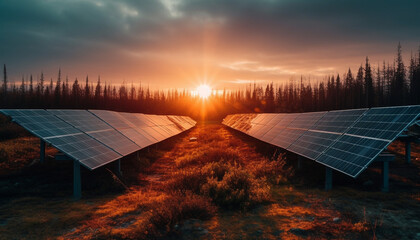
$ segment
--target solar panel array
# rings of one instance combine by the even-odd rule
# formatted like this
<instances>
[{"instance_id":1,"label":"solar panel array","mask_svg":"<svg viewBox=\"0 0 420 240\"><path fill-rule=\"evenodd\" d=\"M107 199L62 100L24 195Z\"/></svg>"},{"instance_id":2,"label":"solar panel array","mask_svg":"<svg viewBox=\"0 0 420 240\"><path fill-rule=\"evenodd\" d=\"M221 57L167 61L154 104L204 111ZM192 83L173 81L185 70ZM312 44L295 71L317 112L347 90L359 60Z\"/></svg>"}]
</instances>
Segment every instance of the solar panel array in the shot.
<instances>
[{"instance_id":1,"label":"solar panel array","mask_svg":"<svg viewBox=\"0 0 420 240\"><path fill-rule=\"evenodd\" d=\"M196 122L188 117L181 116L149 115L137 113L125 113L101 110L54 110L32 109L13 109L9 110L0 110L4 114L9 116L17 123L38 137L42 139L73 159L78 161L86 167L92 170L106 164L153 144L178 134L195 126Z\"/></svg>"},{"instance_id":2,"label":"solar panel array","mask_svg":"<svg viewBox=\"0 0 420 240\"><path fill-rule=\"evenodd\" d=\"M241 114L229 115L223 120L223 124L261 140L295 153L325 165L350 176L356 177L393 141L408 127L417 121L420 115L420 106L402 106L398 107L390 107L319 112L283 114Z\"/></svg>"}]
</instances>

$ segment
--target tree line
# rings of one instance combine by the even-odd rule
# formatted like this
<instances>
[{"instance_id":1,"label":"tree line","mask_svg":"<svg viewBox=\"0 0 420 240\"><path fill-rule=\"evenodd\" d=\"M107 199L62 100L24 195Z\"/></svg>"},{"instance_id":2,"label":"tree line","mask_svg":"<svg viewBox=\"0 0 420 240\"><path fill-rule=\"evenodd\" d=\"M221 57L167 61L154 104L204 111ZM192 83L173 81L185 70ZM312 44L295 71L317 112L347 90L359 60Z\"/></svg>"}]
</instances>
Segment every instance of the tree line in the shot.
<instances>
[{"instance_id":1,"label":"tree line","mask_svg":"<svg viewBox=\"0 0 420 240\"><path fill-rule=\"evenodd\" d=\"M205 115L206 119L219 120L230 113L253 112L299 112L318 111L399 105L420 104L420 48L418 53L411 57L408 67L403 63L401 48L399 43L395 60L391 65L384 62L381 66L372 67L368 57L354 74L350 68L345 74L326 76L325 80L313 84L302 76L299 80L291 80L287 83L276 85L270 83L264 86L260 84L250 84L243 90L229 91L225 90L221 93L213 94L205 101L188 91L168 90L169 91L152 90L147 86L128 84L115 85L103 83L99 77L91 82L87 76L82 82L76 78L71 84L66 76L63 80L61 69L54 82L52 78L46 81L43 72L35 83L31 74L28 80L22 77L21 84L8 83L6 64L4 66L0 108L57 108L80 109L104 109L131 112L139 112L155 114L166 114L187 115L198 119Z\"/></svg>"}]
</instances>

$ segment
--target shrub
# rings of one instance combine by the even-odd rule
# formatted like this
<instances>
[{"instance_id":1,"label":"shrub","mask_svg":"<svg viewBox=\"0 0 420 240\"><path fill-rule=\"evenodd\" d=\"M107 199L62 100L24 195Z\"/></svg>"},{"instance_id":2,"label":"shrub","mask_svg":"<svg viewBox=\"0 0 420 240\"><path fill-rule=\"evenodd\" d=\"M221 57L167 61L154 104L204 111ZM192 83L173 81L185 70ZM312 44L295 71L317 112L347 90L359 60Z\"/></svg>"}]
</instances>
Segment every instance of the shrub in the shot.
<instances>
[{"instance_id":1,"label":"shrub","mask_svg":"<svg viewBox=\"0 0 420 240\"><path fill-rule=\"evenodd\" d=\"M237 163L242 165L243 160L238 150L230 148L226 148L226 146L220 145L214 147L205 153L203 157L205 158L205 162L219 162L232 163Z\"/></svg>"},{"instance_id":2,"label":"shrub","mask_svg":"<svg viewBox=\"0 0 420 240\"><path fill-rule=\"evenodd\" d=\"M152 206L148 212L148 217L141 222L133 232L123 238L138 239L147 239L159 237L163 237L174 231L174 225L182 222L185 220L193 218L204 220L211 218L216 213L216 208L208 198L196 195L188 191L186 194L177 193L169 196L162 201L158 201Z\"/></svg>"},{"instance_id":3,"label":"shrub","mask_svg":"<svg viewBox=\"0 0 420 240\"><path fill-rule=\"evenodd\" d=\"M179 157L175 159L175 163L178 168L183 168L187 166L193 165L199 163L203 158L203 152L201 151L196 151L191 154L184 156Z\"/></svg>"},{"instance_id":4,"label":"shrub","mask_svg":"<svg viewBox=\"0 0 420 240\"><path fill-rule=\"evenodd\" d=\"M206 182L206 177L202 172L200 169L192 168L188 168L190 169L181 170L174 173L170 176L170 180L166 183L165 188L171 191L178 191L182 193L186 193L187 191L191 191L195 193L199 193L202 185Z\"/></svg>"},{"instance_id":5,"label":"shrub","mask_svg":"<svg viewBox=\"0 0 420 240\"><path fill-rule=\"evenodd\" d=\"M272 158L271 160L266 158L262 159L258 162L254 162L251 169L252 173L258 178L267 178L271 183L278 184L281 182L284 182L289 178L294 175L293 168L286 166L286 162L283 155L280 155L276 158Z\"/></svg>"},{"instance_id":6,"label":"shrub","mask_svg":"<svg viewBox=\"0 0 420 240\"><path fill-rule=\"evenodd\" d=\"M239 167L231 166L225 174L220 182L216 177L207 178L207 183L202 186L201 191L202 194L211 198L215 204L227 208L245 208L261 202L269 200L269 187L262 179L255 179L255 177L245 170Z\"/></svg>"},{"instance_id":7,"label":"shrub","mask_svg":"<svg viewBox=\"0 0 420 240\"><path fill-rule=\"evenodd\" d=\"M223 163L223 161L219 162L211 162L207 164L202 168L202 172L207 176L210 177L215 178L219 181L222 180L226 172L231 168L230 164Z\"/></svg>"}]
</instances>

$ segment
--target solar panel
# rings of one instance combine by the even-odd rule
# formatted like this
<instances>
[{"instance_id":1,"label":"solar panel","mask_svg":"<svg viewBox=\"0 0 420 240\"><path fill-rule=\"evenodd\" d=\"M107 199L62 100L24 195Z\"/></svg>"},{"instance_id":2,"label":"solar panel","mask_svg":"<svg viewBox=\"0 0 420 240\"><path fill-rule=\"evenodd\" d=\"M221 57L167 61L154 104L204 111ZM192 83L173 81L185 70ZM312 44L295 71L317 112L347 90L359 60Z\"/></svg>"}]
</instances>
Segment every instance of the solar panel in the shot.
<instances>
[{"instance_id":1,"label":"solar panel","mask_svg":"<svg viewBox=\"0 0 420 240\"><path fill-rule=\"evenodd\" d=\"M315 160L321 163L346 174L355 177L373 160L390 142L385 141L381 141L359 137L350 136L346 135L342 135L335 143L320 156Z\"/></svg>"},{"instance_id":2,"label":"solar panel","mask_svg":"<svg viewBox=\"0 0 420 240\"><path fill-rule=\"evenodd\" d=\"M79 130L64 122L48 112L44 110L2 110L3 113L12 117L14 121L34 134L39 137L42 138L60 135L68 135L77 134L81 132Z\"/></svg>"},{"instance_id":3,"label":"solar panel","mask_svg":"<svg viewBox=\"0 0 420 240\"><path fill-rule=\"evenodd\" d=\"M0 110L3 113L13 118L13 120L36 136L42 139L81 164L92 170L106 164L116 160L132 152L140 149L139 145L143 147L157 142L157 140L150 135L158 136L159 141L183 131L183 129L165 116L154 116L155 121L163 126L155 126L146 115L142 114L119 113L110 111L96 110L87 111L85 110L44 110L40 109L26 110L15 110ZM182 125L189 129L195 125L195 121L188 117L172 116Z\"/></svg>"},{"instance_id":4,"label":"solar panel","mask_svg":"<svg viewBox=\"0 0 420 240\"><path fill-rule=\"evenodd\" d=\"M122 157L122 156L96 140L89 136L85 134L77 134L79 135L74 135L45 139L62 152L76 160L89 169L93 170L108 163L112 162Z\"/></svg>"},{"instance_id":5,"label":"solar panel","mask_svg":"<svg viewBox=\"0 0 420 240\"><path fill-rule=\"evenodd\" d=\"M181 119L176 116L168 116L168 118L173 124L174 122L175 127L181 132L185 130L189 129L190 124L182 119Z\"/></svg>"},{"instance_id":6,"label":"solar panel","mask_svg":"<svg viewBox=\"0 0 420 240\"><path fill-rule=\"evenodd\" d=\"M364 113L353 125L349 127L341 137L336 140L336 142L315 160L351 176L356 177L393 141L405 129L418 118L420 111L420 106L403 106L401 107L371 108Z\"/></svg>"},{"instance_id":7,"label":"solar panel","mask_svg":"<svg viewBox=\"0 0 420 240\"><path fill-rule=\"evenodd\" d=\"M271 114L267 116L266 117L263 122L264 124L257 130L253 132L253 134L256 138L261 139L262 139L264 135L270 131L280 120L283 116L283 114ZM274 124L269 124L272 123Z\"/></svg>"},{"instance_id":8,"label":"solar panel","mask_svg":"<svg viewBox=\"0 0 420 240\"><path fill-rule=\"evenodd\" d=\"M128 138L142 148L152 144L152 143L144 134L139 132L127 121L124 118L120 113L111 111L99 110L88 110L104 121L110 125L122 134Z\"/></svg>"},{"instance_id":9,"label":"solar panel","mask_svg":"<svg viewBox=\"0 0 420 240\"><path fill-rule=\"evenodd\" d=\"M346 132L346 134L383 139L392 140L403 130L404 130L411 121L418 115L419 107L417 106L412 107L408 106L403 107L377 108L369 109L360 119L359 121Z\"/></svg>"},{"instance_id":10,"label":"solar panel","mask_svg":"<svg viewBox=\"0 0 420 240\"><path fill-rule=\"evenodd\" d=\"M147 138L150 144L147 145L150 145L155 143L159 141L150 134L146 130L150 128L145 122L145 121L140 120L143 118L136 116L139 114L121 113L120 114L127 123L131 125L134 129L140 133L145 137Z\"/></svg>"},{"instance_id":11,"label":"solar panel","mask_svg":"<svg viewBox=\"0 0 420 240\"><path fill-rule=\"evenodd\" d=\"M71 125L76 128L84 132L115 151L120 154L124 156L134 152L140 150L140 147L109 125L91 113L85 110L48 110L48 111Z\"/></svg>"},{"instance_id":12,"label":"solar panel","mask_svg":"<svg viewBox=\"0 0 420 240\"><path fill-rule=\"evenodd\" d=\"M341 134L335 134L326 132L306 131L292 144L286 149L308 158L314 160L323 152L330 146L331 146L333 142L339 138Z\"/></svg>"},{"instance_id":13,"label":"solar panel","mask_svg":"<svg viewBox=\"0 0 420 240\"><path fill-rule=\"evenodd\" d=\"M122 157L121 155L79 130L45 110L3 110L2 112L7 115L11 116L13 120L36 136L42 139L70 157L78 161L91 170Z\"/></svg>"},{"instance_id":14,"label":"solar panel","mask_svg":"<svg viewBox=\"0 0 420 240\"><path fill-rule=\"evenodd\" d=\"M238 114L227 116L224 121L225 125L244 132L261 140L285 149L318 162L353 177L357 177L385 148L409 126L418 120L420 112L420 106L402 106L400 107L393 107L349 110L293 114L276 114L272 116L265 114L260 114L250 120L250 115Z\"/></svg>"},{"instance_id":15,"label":"solar panel","mask_svg":"<svg viewBox=\"0 0 420 240\"><path fill-rule=\"evenodd\" d=\"M272 124L275 126L269 130L261 139L266 142L270 143L274 140L273 139L280 135L280 133L300 114L284 114L284 115L280 120L279 122Z\"/></svg>"},{"instance_id":16,"label":"solar panel","mask_svg":"<svg viewBox=\"0 0 420 240\"><path fill-rule=\"evenodd\" d=\"M326 113L322 118L318 120L314 127L310 128L314 130L332 132L339 133L343 133L349 127L360 117L368 110L366 109L356 109L354 110L347 110L331 111Z\"/></svg>"},{"instance_id":17,"label":"solar panel","mask_svg":"<svg viewBox=\"0 0 420 240\"><path fill-rule=\"evenodd\" d=\"M355 122L368 109L358 109L356 110L350 110L332 111L328 112L321 117L318 121L305 132L292 144L286 149L293 152L294 152L310 159L314 160L328 148L340 137L342 133L348 129Z\"/></svg>"}]
</instances>

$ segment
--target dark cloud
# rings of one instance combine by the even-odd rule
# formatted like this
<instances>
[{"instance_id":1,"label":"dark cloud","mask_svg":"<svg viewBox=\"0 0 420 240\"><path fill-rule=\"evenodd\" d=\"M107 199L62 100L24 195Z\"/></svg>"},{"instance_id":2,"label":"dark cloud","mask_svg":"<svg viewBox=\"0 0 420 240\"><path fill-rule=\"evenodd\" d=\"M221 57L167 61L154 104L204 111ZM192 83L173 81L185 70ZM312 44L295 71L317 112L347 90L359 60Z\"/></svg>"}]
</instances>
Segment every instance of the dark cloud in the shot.
<instances>
[{"instance_id":1,"label":"dark cloud","mask_svg":"<svg viewBox=\"0 0 420 240\"><path fill-rule=\"evenodd\" d=\"M71 75L100 74L110 81L146 81L164 86L188 86L189 81L198 75L210 74L220 83L246 79L284 80L294 73L320 75L333 72L342 72L348 67L355 67L368 55L378 61L386 58L391 61L398 41L402 42L404 49L415 50L420 42L420 21L418 17L419 1L390 1L278 0L211 0L161 0L126 0L122 1L102 0L76 0L72 1L54 0L21 0L17 1L0 1L0 61L8 65L13 77L23 74L38 73L42 70L53 73L60 66ZM251 61L255 63L239 68L234 65L241 61Z\"/></svg>"}]
</instances>

